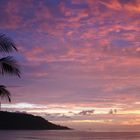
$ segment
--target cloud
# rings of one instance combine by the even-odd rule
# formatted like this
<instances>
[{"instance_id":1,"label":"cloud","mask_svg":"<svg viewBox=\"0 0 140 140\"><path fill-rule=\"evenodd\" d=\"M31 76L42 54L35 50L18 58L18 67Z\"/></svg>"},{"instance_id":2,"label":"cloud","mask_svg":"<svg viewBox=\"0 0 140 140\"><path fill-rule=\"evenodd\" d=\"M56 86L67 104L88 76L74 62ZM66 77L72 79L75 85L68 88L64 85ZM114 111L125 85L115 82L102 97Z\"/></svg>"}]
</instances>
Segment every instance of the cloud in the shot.
<instances>
[{"instance_id":1,"label":"cloud","mask_svg":"<svg viewBox=\"0 0 140 140\"><path fill-rule=\"evenodd\" d=\"M84 110L80 112L79 111L79 115L93 115L95 110Z\"/></svg>"},{"instance_id":2,"label":"cloud","mask_svg":"<svg viewBox=\"0 0 140 140\"><path fill-rule=\"evenodd\" d=\"M120 0L116 0L112 1L106 2L108 1L104 2L106 1L100 1L100 3L106 6L111 9L115 10L119 10L122 9L122 6L120 2L118 1Z\"/></svg>"},{"instance_id":3,"label":"cloud","mask_svg":"<svg viewBox=\"0 0 140 140\"><path fill-rule=\"evenodd\" d=\"M140 11L140 4L139 0L128 1L124 1L124 2L119 0L109 1L110 2L107 1L105 2L101 0L100 3L111 9L116 10L126 10L126 11L139 13Z\"/></svg>"},{"instance_id":4,"label":"cloud","mask_svg":"<svg viewBox=\"0 0 140 140\"><path fill-rule=\"evenodd\" d=\"M117 112L117 110L116 109L112 110L114 109L110 109L108 113L109 114L116 114Z\"/></svg>"}]
</instances>

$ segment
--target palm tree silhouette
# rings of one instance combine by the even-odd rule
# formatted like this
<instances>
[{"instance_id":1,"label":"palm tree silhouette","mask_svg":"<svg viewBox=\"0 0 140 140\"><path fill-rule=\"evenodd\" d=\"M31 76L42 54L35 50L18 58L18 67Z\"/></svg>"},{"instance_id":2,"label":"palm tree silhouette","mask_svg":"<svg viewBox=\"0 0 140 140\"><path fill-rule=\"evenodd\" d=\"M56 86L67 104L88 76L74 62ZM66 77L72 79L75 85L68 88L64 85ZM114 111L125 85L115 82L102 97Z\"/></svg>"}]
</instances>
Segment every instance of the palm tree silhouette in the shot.
<instances>
[{"instance_id":1,"label":"palm tree silhouette","mask_svg":"<svg viewBox=\"0 0 140 140\"><path fill-rule=\"evenodd\" d=\"M0 85L0 97L3 99L4 98L8 100L10 103L11 101L11 95L9 91L8 91L4 85ZM1 109L1 101L0 103L0 111Z\"/></svg>"},{"instance_id":2,"label":"palm tree silhouette","mask_svg":"<svg viewBox=\"0 0 140 140\"><path fill-rule=\"evenodd\" d=\"M20 73L19 66L17 62L13 57L14 56L5 56L5 54L8 54L14 51L14 50L17 51L17 49L13 41L8 37L4 34L0 34L0 53L4 54L4 56L2 55L4 57L0 58L0 74L3 75L8 75L6 74L14 75L20 77ZM7 90L6 86L2 85L0 85L0 95L1 99L5 98L8 99L9 102L11 102L11 95L9 91ZM0 103L0 111L1 109L1 101Z\"/></svg>"}]
</instances>

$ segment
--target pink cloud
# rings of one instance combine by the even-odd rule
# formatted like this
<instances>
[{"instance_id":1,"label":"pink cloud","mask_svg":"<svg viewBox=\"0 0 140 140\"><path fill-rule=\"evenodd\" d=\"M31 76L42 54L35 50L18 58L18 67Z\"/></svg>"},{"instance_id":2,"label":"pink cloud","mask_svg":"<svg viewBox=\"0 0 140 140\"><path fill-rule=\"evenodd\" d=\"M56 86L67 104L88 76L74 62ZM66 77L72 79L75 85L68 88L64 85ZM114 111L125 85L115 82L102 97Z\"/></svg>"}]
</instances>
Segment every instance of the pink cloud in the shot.
<instances>
[{"instance_id":1,"label":"pink cloud","mask_svg":"<svg viewBox=\"0 0 140 140\"><path fill-rule=\"evenodd\" d=\"M130 1L123 3L121 1L117 0L106 2L105 2L101 0L100 3L101 3L107 7L114 10L126 10L130 12L134 12L139 13L140 11L140 4L139 0Z\"/></svg>"}]
</instances>

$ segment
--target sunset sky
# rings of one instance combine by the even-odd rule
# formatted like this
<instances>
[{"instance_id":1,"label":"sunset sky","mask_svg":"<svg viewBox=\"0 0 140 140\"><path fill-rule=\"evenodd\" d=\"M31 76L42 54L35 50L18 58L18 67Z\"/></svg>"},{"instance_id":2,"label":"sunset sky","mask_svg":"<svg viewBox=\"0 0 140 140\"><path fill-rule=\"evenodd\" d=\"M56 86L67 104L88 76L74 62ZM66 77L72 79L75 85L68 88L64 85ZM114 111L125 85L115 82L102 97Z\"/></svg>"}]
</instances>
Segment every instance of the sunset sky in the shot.
<instances>
[{"instance_id":1,"label":"sunset sky","mask_svg":"<svg viewBox=\"0 0 140 140\"><path fill-rule=\"evenodd\" d=\"M22 74L20 79L17 77L1 77L1 83L7 85L12 95L12 104L3 101L3 110L16 111L25 111L36 115L40 115L47 119L56 123L61 124L78 129L84 129L98 131L140 131L140 0L0 0L0 32L5 34L14 40L19 51L12 54L19 62Z\"/></svg>"}]
</instances>

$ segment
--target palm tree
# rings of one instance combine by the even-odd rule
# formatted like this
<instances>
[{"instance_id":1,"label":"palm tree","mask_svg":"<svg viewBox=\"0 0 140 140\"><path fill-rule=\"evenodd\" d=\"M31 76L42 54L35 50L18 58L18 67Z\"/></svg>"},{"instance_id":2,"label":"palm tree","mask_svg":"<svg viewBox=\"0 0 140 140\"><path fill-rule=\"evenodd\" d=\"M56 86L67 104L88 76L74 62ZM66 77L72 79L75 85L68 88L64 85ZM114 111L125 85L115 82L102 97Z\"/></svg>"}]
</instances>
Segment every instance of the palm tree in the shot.
<instances>
[{"instance_id":1,"label":"palm tree","mask_svg":"<svg viewBox=\"0 0 140 140\"><path fill-rule=\"evenodd\" d=\"M1 58L0 59L0 74L2 75L11 74L9 75L14 75L20 77L20 72L18 64L16 60L11 56L5 56ZM15 45L11 39L4 34L0 34L0 53L3 53L4 55L8 53L9 55L9 53L15 51L13 50L17 51L17 49ZM11 97L10 99L11 95L10 93L6 88L6 86L2 85L0 85L0 97L3 99L4 98L8 99L9 102L11 102ZM1 108L1 102L0 104L0 110Z\"/></svg>"},{"instance_id":2,"label":"palm tree","mask_svg":"<svg viewBox=\"0 0 140 140\"><path fill-rule=\"evenodd\" d=\"M4 98L8 100L10 103L11 101L11 95L9 91L8 91L4 85L0 85L0 97L3 99ZM1 101L0 103L0 111L1 109Z\"/></svg>"}]
</instances>

